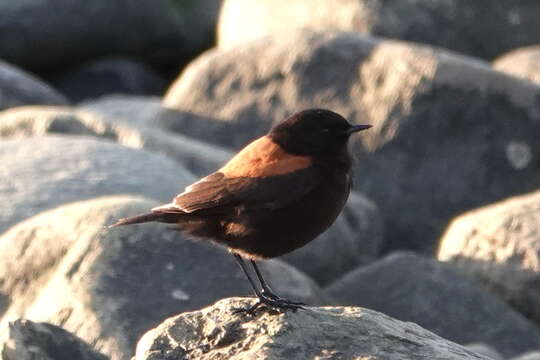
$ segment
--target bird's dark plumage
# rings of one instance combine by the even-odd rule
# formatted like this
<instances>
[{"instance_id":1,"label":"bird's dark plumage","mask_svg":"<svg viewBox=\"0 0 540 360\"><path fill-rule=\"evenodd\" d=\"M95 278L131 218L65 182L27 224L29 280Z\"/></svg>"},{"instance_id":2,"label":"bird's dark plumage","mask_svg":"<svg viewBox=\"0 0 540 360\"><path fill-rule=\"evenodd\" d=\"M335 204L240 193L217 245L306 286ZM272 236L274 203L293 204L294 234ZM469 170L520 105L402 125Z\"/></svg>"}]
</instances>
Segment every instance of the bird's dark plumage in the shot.
<instances>
[{"instance_id":1,"label":"bird's dark plumage","mask_svg":"<svg viewBox=\"0 0 540 360\"><path fill-rule=\"evenodd\" d=\"M111 227L153 221L175 224L182 230L196 237L208 239L226 246L240 258L256 259L276 257L297 249L312 240L332 224L342 209L348 197L351 185L351 159L347 147L347 141L352 133L369 128L369 125L353 126L337 113L321 109L312 109L297 113L271 129L269 133L249 144L220 169L189 186L170 203L154 208L151 213L120 220ZM264 293L264 280L259 276Z\"/></svg>"}]
</instances>

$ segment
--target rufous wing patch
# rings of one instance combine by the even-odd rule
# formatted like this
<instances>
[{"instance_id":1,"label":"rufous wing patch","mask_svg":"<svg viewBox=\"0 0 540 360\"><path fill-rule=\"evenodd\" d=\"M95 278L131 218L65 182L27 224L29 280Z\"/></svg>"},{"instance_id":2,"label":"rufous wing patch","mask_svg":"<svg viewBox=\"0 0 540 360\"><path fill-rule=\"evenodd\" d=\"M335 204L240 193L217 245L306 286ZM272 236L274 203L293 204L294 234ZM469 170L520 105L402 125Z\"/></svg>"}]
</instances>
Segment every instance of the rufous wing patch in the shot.
<instances>
[{"instance_id":1,"label":"rufous wing patch","mask_svg":"<svg viewBox=\"0 0 540 360\"><path fill-rule=\"evenodd\" d=\"M293 155L288 153L280 146L274 142L267 136L263 136L248 145L218 171L222 173L227 177L266 177L286 174L291 172L309 167L312 163L311 157L307 156Z\"/></svg>"}]
</instances>

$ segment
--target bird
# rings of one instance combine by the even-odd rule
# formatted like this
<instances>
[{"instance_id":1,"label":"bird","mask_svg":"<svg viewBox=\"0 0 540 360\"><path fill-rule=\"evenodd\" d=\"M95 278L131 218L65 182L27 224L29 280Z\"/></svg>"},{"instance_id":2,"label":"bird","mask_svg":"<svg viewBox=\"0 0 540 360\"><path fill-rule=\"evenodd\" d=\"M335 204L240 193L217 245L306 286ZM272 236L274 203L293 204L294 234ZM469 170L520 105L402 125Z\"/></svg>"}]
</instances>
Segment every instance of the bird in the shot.
<instances>
[{"instance_id":1,"label":"bird","mask_svg":"<svg viewBox=\"0 0 540 360\"><path fill-rule=\"evenodd\" d=\"M260 307L282 311L302 309L305 304L282 298L275 293L264 279L257 265L258 261L281 256L305 245L329 228L344 207L352 186L352 158L348 146L348 141L352 134L371 128L371 125L353 125L342 116L328 109L307 109L293 114L271 128L267 134L251 142L218 170L188 186L169 203L151 209L149 213L120 219L109 227L113 228L126 225L153 222L173 224L175 228L199 239L204 239L225 246L232 254L245 275L258 299L254 305L237 311L252 314ZM260 285L258 287L245 262L250 261Z\"/></svg>"}]
</instances>

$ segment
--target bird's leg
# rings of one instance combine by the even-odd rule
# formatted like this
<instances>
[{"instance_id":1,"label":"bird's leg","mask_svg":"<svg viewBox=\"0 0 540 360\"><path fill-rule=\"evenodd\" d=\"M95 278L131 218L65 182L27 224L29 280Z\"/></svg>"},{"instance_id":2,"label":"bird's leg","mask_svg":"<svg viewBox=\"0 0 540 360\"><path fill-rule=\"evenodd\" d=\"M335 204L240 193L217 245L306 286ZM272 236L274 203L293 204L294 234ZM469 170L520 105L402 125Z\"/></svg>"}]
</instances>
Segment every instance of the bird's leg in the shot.
<instances>
[{"instance_id":1,"label":"bird's leg","mask_svg":"<svg viewBox=\"0 0 540 360\"><path fill-rule=\"evenodd\" d=\"M235 258L242 270L246 276L259 300L256 304L250 307L243 309L235 309L233 313L238 313L245 312L249 314L253 315L256 309L263 305L264 305L270 308L287 310L288 309L296 310L303 307L299 304L295 303L282 299L278 297L272 293L274 298L264 295L257 287L254 282L245 265L244 261L241 256L237 254L233 254ZM256 270L258 278L260 276L259 281L262 277L258 269ZM269 289L268 285L264 282L264 278L261 283L262 286L263 282L268 290Z\"/></svg>"},{"instance_id":2,"label":"bird's leg","mask_svg":"<svg viewBox=\"0 0 540 360\"><path fill-rule=\"evenodd\" d=\"M261 285L262 289L261 294L262 292L262 295L271 299L279 301L284 301L291 304L295 305L299 305L301 306L306 304L299 302L295 302L287 300L284 299L275 294L268 284L264 279L255 261L254 260L250 260L251 263L259 281Z\"/></svg>"}]
</instances>

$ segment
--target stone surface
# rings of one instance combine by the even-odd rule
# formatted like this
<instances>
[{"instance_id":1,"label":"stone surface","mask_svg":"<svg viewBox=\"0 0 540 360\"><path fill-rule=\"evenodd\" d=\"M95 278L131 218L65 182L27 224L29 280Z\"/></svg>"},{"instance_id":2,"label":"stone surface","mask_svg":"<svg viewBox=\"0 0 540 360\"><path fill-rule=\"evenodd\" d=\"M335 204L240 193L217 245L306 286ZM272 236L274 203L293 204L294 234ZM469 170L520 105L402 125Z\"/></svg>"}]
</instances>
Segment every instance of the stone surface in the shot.
<instances>
[{"instance_id":1,"label":"stone surface","mask_svg":"<svg viewBox=\"0 0 540 360\"><path fill-rule=\"evenodd\" d=\"M145 212L159 203L131 197L107 197L67 205L40 214L14 226L0 237L0 295L5 305L1 308L0 335L10 321L22 317L35 321L44 321L59 325L72 332L115 360L129 359L140 336L165 318L181 312L199 309L225 297L251 294L250 286L232 257L223 248L201 241L189 241L180 233L163 224L145 224L107 230L104 226L113 223L116 219ZM277 293L285 297L316 305L331 303L313 281L291 266L276 261L262 263L262 270Z\"/></svg>"},{"instance_id":2,"label":"stone surface","mask_svg":"<svg viewBox=\"0 0 540 360\"><path fill-rule=\"evenodd\" d=\"M504 360L498 352L491 347L486 344L482 343L470 343L472 344L468 344L464 345L470 350L478 354L483 355L488 358L494 360Z\"/></svg>"},{"instance_id":3,"label":"stone surface","mask_svg":"<svg viewBox=\"0 0 540 360\"><path fill-rule=\"evenodd\" d=\"M264 313L254 316L231 314L233 309L248 306L253 301L237 298L223 299L212 306L196 312L186 313L170 318L144 335L137 345L136 360L209 359L266 359L270 360L285 359L401 359L488 359L440 337L412 323L405 323L368 309L349 307L308 308L302 311L290 312L278 315L274 313Z\"/></svg>"},{"instance_id":4,"label":"stone surface","mask_svg":"<svg viewBox=\"0 0 540 360\"><path fill-rule=\"evenodd\" d=\"M98 0L74 4L71 0L3 0L0 4L0 57L24 67L36 70L60 68L65 65L70 65L93 58L110 55L120 55L138 57L157 65L177 65L210 43L208 33L212 31L216 12L221 0L194 1L172 0L143 1L123 0L110 1ZM193 26L194 21L191 17L207 12L206 16L197 16L198 26ZM20 41L23 34L25 41Z\"/></svg>"},{"instance_id":5,"label":"stone surface","mask_svg":"<svg viewBox=\"0 0 540 360\"><path fill-rule=\"evenodd\" d=\"M466 0L263 0L256 1L246 0L225 0L221 14L218 27L218 42L221 47L239 43L274 32L304 27L322 30L336 30L349 31L434 45L485 59L492 59L505 52L521 46L540 43L540 26L535 15L540 11L540 4L534 1L522 0L495 3L489 0L470 1Z\"/></svg>"},{"instance_id":6,"label":"stone surface","mask_svg":"<svg viewBox=\"0 0 540 360\"><path fill-rule=\"evenodd\" d=\"M0 60L0 110L23 105L35 105L39 104L64 105L68 102L66 98L50 86L34 76L12 65Z\"/></svg>"},{"instance_id":7,"label":"stone surface","mask_svg":"<svg viewBox=\"0 0 540 360\"><path fill-rule=\"evenodd\" d=\"M100 141L90 138L71 136L49 136L45 137L0 141L0 196L2 200L0 204L0 234L17 222L45 210L73 201L111 194L137 194L167 202L195 179L188 170L164 156L140 150L130 149L110 142Z\"/></svg>"},{"instance_id":8,"label":"stone surface","mask_svg":"<svg viewBox=\"0 0 540 360\"><path fill-rule=\"evenodd\" d=\"M142 148L150 151L164 154L180 163L199 176L206 175L219 167L233 155L224 148L206 143L175 133L171 133L159 126L159 121L152 116L153 110L136 101L124 103L125 109L122 114L116 114L114 110L105 109L100 111L92 109L89 111L66 107L23 107L10 109L0 113L0 137L9 139L56 134L84 135L98 137L109 140L113 140L124 146L138 149ZM129 114L134 114L130 119Z\"/></svg>"},{"instance_id":9,"label":"stone surface","mask_svg":"<svg viewBox=\"0 0 540 360\"><path fill-rule=\"evenodd\" d=\"M87 99L97 98L104 95L113 94L156 95L160 95L166 89L166 82L156 71L143 63L131 58L114 57L94 60L67 71L62 71L60 75L53 77L51 81L53 85L73 102L78 102Z\"/></svg>"},{"instance_id":10,"label":"stone surface","mask_svg":"<svg viewBox=\"0 0 540 360\"><path fill-rule=\"evenodd\" d=\"M529 80L537 84L540 84L540 45L525 47L511 51L501 56L494 60L493 67L498 70L521 78Z\"/></svg>"},{"instance_id":11,"label":"stone surface","mask_svg":"<svg viewBox=\"0 0 540 360\"><path fill-rule=\"evenodd\" d=\"M521 355L510 360L540 360L540 351L532 351L534 352L529 352Z\"/></svg>"},{"instance_id":12,"label":"stone surface","mask_svg":"<svg viewBox=\"0 0 540 360\"><path fill-rule=\"evenodd\" d=\"M9 325L9 339L2 351L2 360L9 360L107 360L108 357L94 350L87 344L76 336L57 326L46 323L36 323L26 320L19 319Z\"/></svg>"},{"instance_id":13,"label":"stone surface","mask_svg":"<svg viewBox=\"0 0 540 360\"><path fill-rule=\"evenodd\" d=\"M274 123L299 110L311 107L325 107L340 113L355 123L367 123L375 126L360 136L353 149L360 162L356 177L357 188L376 202L384 214L388 241L384 249L408 248L427 253L434 253L436 244L446 225L457 214L477 206L540 187L540 173L535 163L540 155L540 144L537 140L538 124L540 120L540 88L529 82L495 71L486 63L440 50L401 42L369 38L350 33L327 32L323 33L304 30L278 34L230 49L209 51L190 64L165 95L164 104L169 108L224 122L235 128L224 138L217 139L221 145L238 148L254 137L263 134Z\"/></svg>"},{"instance_id":14,"label":"stone surface","mask_svg":"<svg viewBox=\"0 0 540 360\"><path fill-rule=\"evenodd\" d=\"M371 264L353 271L334 283L328 290L339 304L367 307L404 321L411 321L450 340L463 344L474 342L482 342L494 348L505 357L515 356L523 352L540 348L540 331L522 316L489 292L462 276L450 265L409 253L395 253Z\"/></svg>"},{"instance_id":15,"label":"stone surface","mask_svg":"<svg viewBox=\"0 0 540 360\"><path fill-rule=\"evenodd\" d=\"M441 241L438 258L444 261L450 261L472 278L477 280L511 304L522 313L540 323L540 191L512 198L466 213L453 220Z\"/></svg>"}]
</instances>

